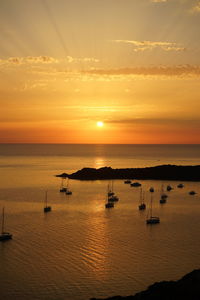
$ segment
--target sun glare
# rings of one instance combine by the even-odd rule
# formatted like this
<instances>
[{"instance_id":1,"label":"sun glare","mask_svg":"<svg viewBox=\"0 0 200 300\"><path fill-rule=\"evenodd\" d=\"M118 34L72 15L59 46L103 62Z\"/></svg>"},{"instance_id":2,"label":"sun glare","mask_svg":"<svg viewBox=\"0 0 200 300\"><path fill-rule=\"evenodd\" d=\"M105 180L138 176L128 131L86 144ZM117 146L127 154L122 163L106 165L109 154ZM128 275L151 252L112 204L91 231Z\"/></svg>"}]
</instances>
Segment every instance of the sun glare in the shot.
<instances>
[{"instance_id":1,"label":"sun glare","mask_svg":"<svg viewBox=\"0 0 200 300\"><path fill-rule=\"evenodd\" d=\"M103 127L104 123L101 121L99 121L96 123L98 127Z\"/></svg>"}]
</instances>

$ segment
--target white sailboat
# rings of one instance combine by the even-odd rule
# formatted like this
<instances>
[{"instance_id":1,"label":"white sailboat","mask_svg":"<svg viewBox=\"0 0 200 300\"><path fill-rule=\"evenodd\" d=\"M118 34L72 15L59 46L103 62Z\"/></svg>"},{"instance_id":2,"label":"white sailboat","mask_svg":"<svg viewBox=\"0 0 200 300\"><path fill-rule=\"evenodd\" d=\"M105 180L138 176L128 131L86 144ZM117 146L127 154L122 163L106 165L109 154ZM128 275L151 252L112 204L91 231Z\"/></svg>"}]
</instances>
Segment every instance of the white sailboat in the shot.
<instances>
[{"instance_id":1,"label":"white sailboat","mask_svg":"<svg viewBox=\"0 0 200 300\"><path fill-rule=\"evenodd\" d=\"M153 197L151 192L150 210L149 208L149 218L146 219L146 224L156 224L160 223L160 218L152 215L152 207Z\"/></svg>"},{"instance_id":2,"label":"white sailboat","mask_svg":"<svg viewBox=\"0 0 200 300\"><path fill-rule=\"evenodd\" d=\"M50 212L51 210L51 206L48 206L47 201L47 190L45 193L45 198L44 209L44 213Z\"/></svg>"},{"instance_id":3,"label":"white sailboat","mask_svg":"<svg viewBox=\"0 0 200 300\"><path fill-rule=\"evenodd\" d=\"M12 239L12 234L9 233L4 231L4 224L5 220L4 213L4 208L3 206L2 215L2 228L0 236L0 241L4 241L7 240Z\"/></svg>"}]
</instances>

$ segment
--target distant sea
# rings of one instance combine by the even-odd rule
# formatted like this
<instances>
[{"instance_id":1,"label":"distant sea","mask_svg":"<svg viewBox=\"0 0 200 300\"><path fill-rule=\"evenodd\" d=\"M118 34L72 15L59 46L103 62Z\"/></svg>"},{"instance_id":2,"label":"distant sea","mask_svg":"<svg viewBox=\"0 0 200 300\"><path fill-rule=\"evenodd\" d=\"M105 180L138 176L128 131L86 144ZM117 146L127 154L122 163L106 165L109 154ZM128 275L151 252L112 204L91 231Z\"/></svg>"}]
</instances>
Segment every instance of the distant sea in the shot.
<instances>
[{"instance_id":1,"label":"distant sea","mask_svg":"<svg viewBox=\"0 0 200 300\"><path fill-rule=\"evenodd\" d=\"M200 145L83 145L23 144L0 144L0 221L1 219L1 208L5 205L5 230L13 233L13 240L0 243L0 278L1 286L0 299L13 299L84 300L94 297L106 297L116 295L130 295L142 290L155 281L177 279L195 268L199 268L200 250L200 182L184 182L184 189L177 188L178 182L167 182L148 180L141 180L147 206L147 211L138 211L138 207L140 192L140 188L132 188L121 180L116 180L112 183L115 193L119 196L120 200L113 209L105 210L106 194L109 182L105 180L101 181L78 181L70 180L68 184L74 194L68 196L59 192L61 180L53 175L64 172L71 173L85 167L93 167L97 168L108 166L113 168L142 167L166 164L187 165L195 165L200 164ZM160 217L161 223L154 226L147 226L145 222L150 199L149 189L152 185L155 190L153 197L153 213ZM159 202L162 184L165 190L167 183L173 187L166 204L160 206ZM52 207L52 212L44 214L43 209L46 190L48 194L48 202ZM198 193L194 196L188 195L190 190L194 190Z\"/></svg>"}]
</instances>

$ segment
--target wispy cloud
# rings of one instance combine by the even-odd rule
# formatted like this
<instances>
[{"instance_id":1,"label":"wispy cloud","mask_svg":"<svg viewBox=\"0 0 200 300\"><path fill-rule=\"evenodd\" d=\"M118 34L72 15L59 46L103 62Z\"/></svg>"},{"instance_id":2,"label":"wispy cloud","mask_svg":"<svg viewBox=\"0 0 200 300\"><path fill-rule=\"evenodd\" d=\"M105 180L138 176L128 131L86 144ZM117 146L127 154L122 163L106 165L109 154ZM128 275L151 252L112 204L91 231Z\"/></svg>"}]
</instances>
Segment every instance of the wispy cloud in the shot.
<instances>
[{"instance_id":1,"label":"wispy cloud","mask_svg":"<svg viewBox=\"0 0 200 300\"><path fill-rule=\"evenodd\" d=\"M150 2L157 3L161 3L168 2L168 0L150 0Z\"/></svg>"},{"instance_id":2,"label":"wispy cloud","mask_svg":"<svg viewBox=\"0 0 200 300\"><path fill-rule=\"evenodd\" d=\"M65 63L98 63L99 61L99 59L91 57L75 58L77 57L67 56L66 58L62 59L58 59L53 57L47 56L29 56L25 57L11 57L7 59L0 59L0 64L11 64L15 65L32 64L46 64Z\"/></svg>"},{"instance_id":3,"label":"wispy cloud","mask_svg":"<svg viewBox=\"0 0 200 300\"><path fill-rule=\"evenodd\" d=\"M108 120L105 122L113 124L130 125L136 126L135 125L157 125L159 124L161 126L169 125L183 126L188 126L196 128L200 128L200 120L198 119L188 119L182 118L184 119L170 118L155 118L151 117L149 118L135 118L129 119L131 118L123 119L116 119Z\"/></svg>"},{"instance_id":4,"label":"wispy cloud","mask_svg":"<svg viewBox=\"0 0 200 300\"><path fill-rule=\"evenodd\" d=\"M182 65L178 66L172 66L146 67L125 68L117 69L92 69L84 72L91 74L98 75L122 76L125 75L132 75L153 76L160 76L175 77L173 76L182 77L199 77L200 75L200 66L185 65Z\"/></svg>"},{"instance_id":5,"label":"wispy cloud","mask_svg":"<svg viewBox=\"0 0 200 300\"><path fill-rule=\"evenodd\" d=\"M113 42L120 43L129 44L133 45L133 49L135 52L148 50L152 50L158 48L159 48L165 51L182 51L186 50L186 48L179 44L171 42L153 41L146 41L128 40L113 40Z\"/></svg>"},{"instance_id":6,"label":"wispy cloud","mask_svg":"<svg viewBox=\"0 0 200 300\"><path fill-rule=\"evenodd\" d=\"M200 1L199 1L191 8L190 12L193 13L200 13Z\"/></svg>"},{"instance_id":7,"label":"wispy cloud","mask_svg":"<svg viewBox=\"0 0 200 300\"><path fill-rule=\"evenodd\" d=\"M89 62L98 63L99 61L99 59L90 57L79 58L75 58L71 56L67 56L67 62L70 63L76 63L85 62Z\"/></svg>"},{"instance_id":8,"label":"wispy cloud","mask_svg":"<svg viewBox=\"0 0 200 300\"><path fill-rule=\"evenodd\" d=\"M16 65L27 64L36 64L40 63L45 64L57 63L58 61L58 60L52 57L48 56L28 56L26 57L11 57L5 60L1 59L0 62L2 64L12 64Z\"/></svg>"}]
</instances>

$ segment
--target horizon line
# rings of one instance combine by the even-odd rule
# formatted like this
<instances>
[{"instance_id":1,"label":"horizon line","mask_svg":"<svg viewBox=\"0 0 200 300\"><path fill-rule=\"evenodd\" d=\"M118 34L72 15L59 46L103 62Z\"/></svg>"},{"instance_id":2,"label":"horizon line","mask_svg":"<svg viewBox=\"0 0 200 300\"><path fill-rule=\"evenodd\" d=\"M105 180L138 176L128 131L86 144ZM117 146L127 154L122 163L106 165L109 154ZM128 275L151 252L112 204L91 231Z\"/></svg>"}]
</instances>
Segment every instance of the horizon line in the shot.
<instances>
[{"instance_id":1,"label":"horizon line","mask_svg":"<svg viewBox=\"0 0 200 300\"><path fill-rule=\"evenodd\" d=\"M200 145L200 143L35 143L15 142L11 142L1 143L0 141L0 145Z\"/></svg>"}]
</instances>

